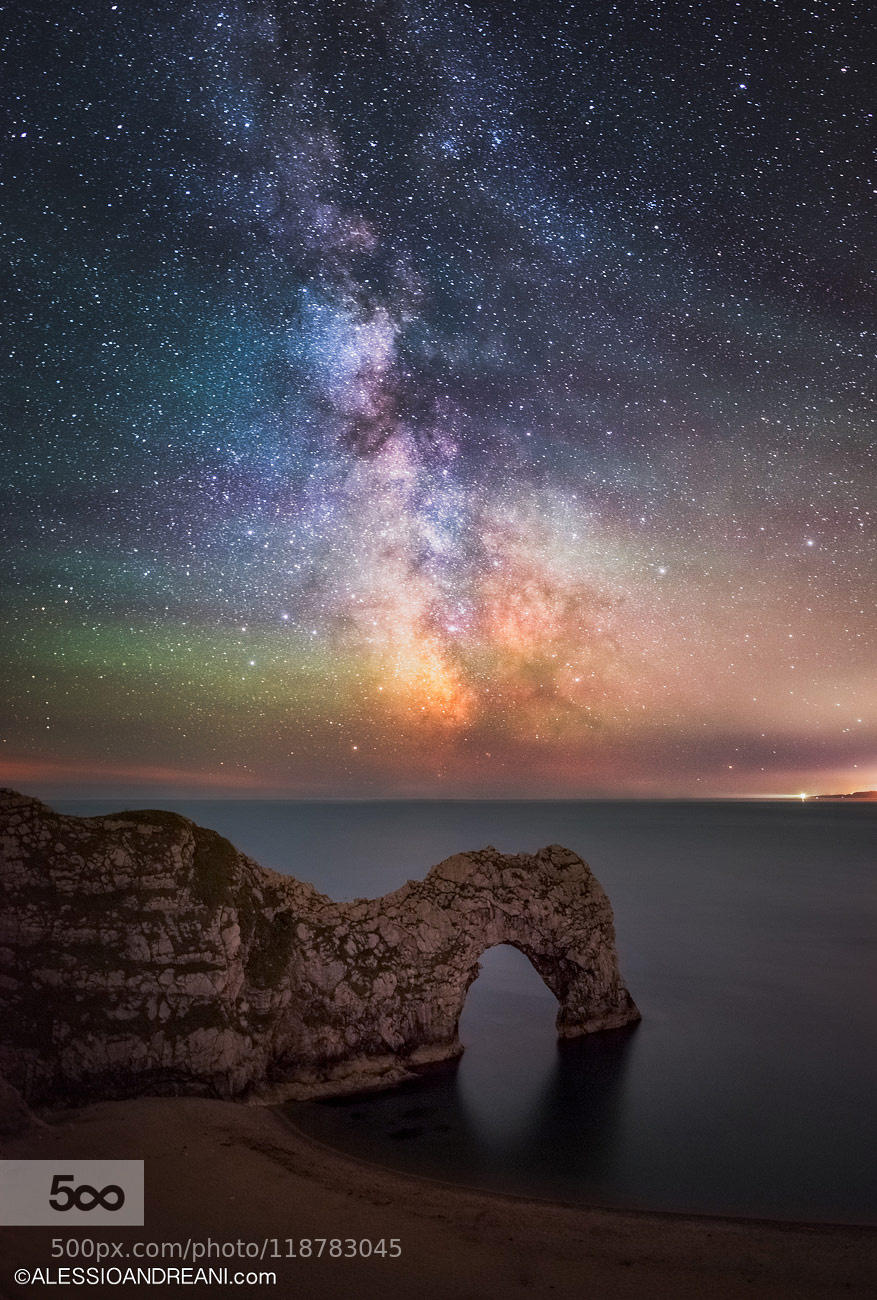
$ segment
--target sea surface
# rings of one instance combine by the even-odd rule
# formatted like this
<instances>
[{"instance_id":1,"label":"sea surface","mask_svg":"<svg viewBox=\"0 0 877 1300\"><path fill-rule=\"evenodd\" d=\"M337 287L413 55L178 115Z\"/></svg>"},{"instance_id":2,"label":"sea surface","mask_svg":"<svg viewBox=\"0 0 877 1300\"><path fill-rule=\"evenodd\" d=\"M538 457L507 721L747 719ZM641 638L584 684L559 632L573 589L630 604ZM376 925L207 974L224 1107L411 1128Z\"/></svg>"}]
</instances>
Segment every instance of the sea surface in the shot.
<instances>
[{"instance_id":1,"label":"sea surface","mask_svg":"<svg viewBox=\"0 0 877 1300\"><path fill-rule=\"evenodd\" d=\"M873 806L776 802L318 802L161 801L221 833L266 866L294 874L339 899L385 894L454 852L491 844L506 852L532 851L549 842L567 845L589 861L614 905L621 971L644 1017L640 1026L559 1044L554 1033L555 1001L523 954L504 946L488 951L466 1003L460 1032L467 1049L461 1061L394 1092L294 1107L294 1118L311 1135L361 1157L439 1179L553 1199L670 1210L845 1222L877 1222L877 812ZM79 814L118 811L122 803L79 801L54 805Z\"/></svg>"}]
</instances>

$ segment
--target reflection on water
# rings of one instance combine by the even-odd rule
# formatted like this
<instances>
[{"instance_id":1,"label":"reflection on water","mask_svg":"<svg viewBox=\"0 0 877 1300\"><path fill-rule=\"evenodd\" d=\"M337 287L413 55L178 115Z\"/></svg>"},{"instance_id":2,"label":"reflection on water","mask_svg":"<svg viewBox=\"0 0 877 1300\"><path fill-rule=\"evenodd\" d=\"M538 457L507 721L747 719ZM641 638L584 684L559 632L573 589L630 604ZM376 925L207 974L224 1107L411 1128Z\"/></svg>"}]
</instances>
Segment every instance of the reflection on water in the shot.
<instances>
[{"instance_id":1,"label":"reflection on water","mask_svg":"<svg viewBox=\"0 0 877 1300\"><path fill-rule=\"evenodd\" d=\"M455 1076L456 1096L463 1119L468 1124L472 1140L499 1149L527 1143L541 1115L556 1066L556 1031L554 1025L558 1004L524 954L504 944L488 951L481 957L481 973L468 992L459 1031L466 1050ZM496 1087L497 1079L504 1081L501 1089Z\"/></svg>"},{"instance_id":2,"label":"reflection on water","mask_svg":"<svg viewBox=\"0 0 877 1300\"><path fill-rule=\"evenodd\" d=\"M606 1181L614 1167L623 1111L626 1059L638 1026L572 1040L557 1040L555 1024L558 1003L522 952L504 945L487 951L481 959L482 973L469 990L459 1030L466 1049L460 1061L426 1073L419 1081L396 1091L290 1107L291 1118L321 1139L397 1167L524 1194L560 1195L581 1199L584 1190L601 1186L603 1199L613 1199Z\"/></svg>"},{"instance_id":3,"label":"reflection on water","mask_svg":"<svg viewBox=\"0 0 877 1300\"><path fill-rule=\"evenodd\" d=\"M611 1167L623 1101L623 1077L628 1045L638 1026L580 1039L557 1040L555 1024L558 1003L524 955L507 945L487 951L481 959L482 973L469 991L459 1031L466 1050L455 1075L452 1104L459 1109L472 1148L481 1152L484 1163L496 1172L501 1167L504 1181L517 1170L543 1166L562 1176L597 1178Z\"/></svg>"},{"instance_id":4,"label":"reflection on water","mask_svg":"<svg viewBox=\"0 0 877 1300\"><path fill-rule=\"evenodd\" d=\"M580 1177L583 1169L595 1184L605 1184L616 1162L618 1144L624 1121L624 1080L633 1040L640 1026L635 1024L598 1035L558 1043L556 1065L545 1100L546 1123L542 1127L542 1141L556 1153L555 1161L570 1181Z\"/></svg>"}]
</instances>

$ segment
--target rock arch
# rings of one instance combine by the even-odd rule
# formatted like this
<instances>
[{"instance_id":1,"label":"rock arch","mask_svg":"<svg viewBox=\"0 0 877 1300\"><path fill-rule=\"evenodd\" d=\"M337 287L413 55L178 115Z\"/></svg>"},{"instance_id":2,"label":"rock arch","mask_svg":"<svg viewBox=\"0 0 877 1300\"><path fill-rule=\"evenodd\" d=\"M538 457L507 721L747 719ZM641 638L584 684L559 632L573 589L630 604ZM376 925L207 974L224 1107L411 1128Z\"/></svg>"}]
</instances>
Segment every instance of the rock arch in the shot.
<instances>
[{"instance_id":1,"label":"rock arch","mask_svg":"<svg viewBox=\"0 0 877 1300\"><path fill-rule=\"evenodd\" d=\"M523 952L558 1001L557 1031L564 1038L628 1024L640 1016L622 982L617 963L613 918L609 900L589 868L577 855L559 846L550 846L533 855L507 856L490 847L480 851L456 855L433 868L422 882L410 882L403 889L366 905L359 923L381 933L381 917L390 917L398 933L391 935L395 984L393 997L375 1006L366 1021L391 1028L384 1040L396 1051L439 1059L460 1053L458 1027L467 992L478 975L480 958L488 949L504 943ZM377 951L379 964L388 955L382 944ZM379 1044L371 1040L367 1050L379 1050Z\"/></svg>"},{"instance_id":2,"label":"rock arch","mask_svg":"<svg viewBox=\"0 0 877 1300\"><path fill-rule=\"evenodd\" d=\"M38 802L8 791L0 794L2 929L0 936L0 1011L4 1025L0 1070L31 1099L173 1090L229 1095L250 1091L306 1095L395 1082L419 1064L459 1055L459 1016L484 951L504 942L524 952L558 1000L557 1032L565 1038L631 1023L640 1016L619 975L610 902L586 864L571 851L553 845L534 855L507 856L492 848L451 857L417 880L379 899L337 903L302 882L261 868L217 834L172 813L141 812L86 819L59 816Z\"/></svg>"}]
</instances>

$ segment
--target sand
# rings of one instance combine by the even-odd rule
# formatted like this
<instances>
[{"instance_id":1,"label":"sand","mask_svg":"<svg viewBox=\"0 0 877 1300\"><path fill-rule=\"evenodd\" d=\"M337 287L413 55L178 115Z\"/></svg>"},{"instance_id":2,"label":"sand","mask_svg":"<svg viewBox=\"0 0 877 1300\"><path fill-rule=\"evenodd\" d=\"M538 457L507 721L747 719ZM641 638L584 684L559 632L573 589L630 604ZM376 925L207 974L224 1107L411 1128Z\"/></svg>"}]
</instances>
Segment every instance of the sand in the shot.
<instances>
[{"instance_id":1,"label":"sand","mask_svg":"<svg viewBox=\"0 0 877 1300\"><path fill-rule=\"evenodd\" d=\"M79 1287L63 1291L14 1284L13 1269L51 1265L50 1242L57 1228L0 1228L0 1295L7 1297L46 1294L187 1296L368 1297L438 1300L460 1297L551 1297L695 1299L843 1297L877 1295L877 1229L798 1225L586 1209L479 1192L391 1172L335 1152L302 1135L278 1110L193 1098L148 1098L97 1105L52 1116L48 1125L1 1144L5 1158L143 1157L146 1161L146 1228L99 1228L63 1235L122 1241L128 1250L134 1241L256 1241L277 1238L283 1251L288 1239L400 1240L402 1257L211 1260L234 1269L276 1269L276 1285Z\"/></svg>"}]
</instances>

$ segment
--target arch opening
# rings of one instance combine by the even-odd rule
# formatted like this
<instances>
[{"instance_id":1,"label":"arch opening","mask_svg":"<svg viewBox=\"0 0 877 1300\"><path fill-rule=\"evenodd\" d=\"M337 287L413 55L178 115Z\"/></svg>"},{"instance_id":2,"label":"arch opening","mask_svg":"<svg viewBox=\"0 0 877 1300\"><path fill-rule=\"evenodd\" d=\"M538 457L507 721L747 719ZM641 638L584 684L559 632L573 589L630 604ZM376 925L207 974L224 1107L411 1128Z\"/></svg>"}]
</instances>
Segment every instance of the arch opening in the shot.
<instances>
[{"instance_id":1,"label":"arch opening","mask_svg":"<svg viewBox=\"0 0 877 1300\"><path fill-rule=\"evenodd\" d=\"M560 1002L529 955L517 944L504 942L488 947L480 957L475 978L465 991L457 1025L458 1035L465 1048L482 1035L493 1040L498 1030L517 1031L516 1037L526 1037L544 1029L552 1039L556 1039L556 1019Z\"/></svg>"},{"instance_id":2,"label":"arch opening","mask_svg":"<svg viewBox=\"0 0 877 1300\"><path fill-rule=\"evenodd\" d=\"M492 946L481 955L478 976L468 988L457 1027L464 1050L456 1076L457 1096L472 1134L491 1147L504 1147L528 1131L556 1072L558 1053L557 1027L558 1001L527 954L514 944L504 943Z\"/></svg>"}]
</instances>

